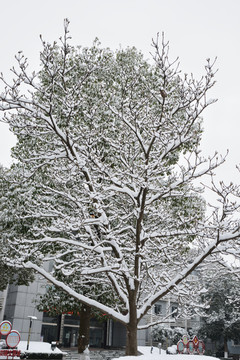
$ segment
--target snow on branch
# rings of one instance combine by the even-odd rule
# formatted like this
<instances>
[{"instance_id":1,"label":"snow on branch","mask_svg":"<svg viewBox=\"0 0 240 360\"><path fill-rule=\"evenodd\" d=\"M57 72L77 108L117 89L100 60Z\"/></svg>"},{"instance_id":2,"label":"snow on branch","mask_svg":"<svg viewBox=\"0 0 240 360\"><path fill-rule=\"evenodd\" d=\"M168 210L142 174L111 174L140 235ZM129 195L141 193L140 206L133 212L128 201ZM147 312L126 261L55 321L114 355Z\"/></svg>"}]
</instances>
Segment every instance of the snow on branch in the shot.
<instances>
[{"instance_id":1,"label":"snow on branch","mask_svg":"<svg viewBox=\"0 0 240 360\"><path fill-rule=\"evenodd\" d=\"M17 138L17 143L12 152L16 163L8 170L1 169L2 198L0 219L2 248L6 251L1 257L12 266L31 268L78 300L106 313L127 326L129 334L135 333L138 323L156 302L173 295L182 307L188 309L201 290L201 284L194 279L214 264L213 276L219 269L229 271L232 267L224 266L225 256L233 256L239 260L239 200L240 194L238 186L212 183L210 187L219 197L219 207L213 207L210 215L205 213L208 206L201 193L205 176L214 177L214 170L226 160L226 156L213 155L207 158L201 157L202 116L206 108L216 101L207 96L215 81L214 62L207 61L204 75L198 80L180 73L178 60L172 62L169 57L169 45L164 39L153 42L153 63L148 62L136 48L121 49L114 52L109 49L102 49L99 42L95 41L91 47L75 48L69 44L70 38L67 19L61 41L50 44L42 40L43 49L40 55L41 68L38 73L28 74L28 62L20 52L16 58L18 67L12 69L15 78L12 83L6 82L1 74L0 80L3 86L0 97L0 110L4 115L3 121L7 123ZM104 305L105 298L95 299L95 294L82 295L83 284L90 283L112 288L115 303L110 306ZM54 265L52 273L42 269L50 259ZM202 188L195 183L199 178L202 182ZM71 277L72 284L66 284Z\"/></svg>"}]
</instances>

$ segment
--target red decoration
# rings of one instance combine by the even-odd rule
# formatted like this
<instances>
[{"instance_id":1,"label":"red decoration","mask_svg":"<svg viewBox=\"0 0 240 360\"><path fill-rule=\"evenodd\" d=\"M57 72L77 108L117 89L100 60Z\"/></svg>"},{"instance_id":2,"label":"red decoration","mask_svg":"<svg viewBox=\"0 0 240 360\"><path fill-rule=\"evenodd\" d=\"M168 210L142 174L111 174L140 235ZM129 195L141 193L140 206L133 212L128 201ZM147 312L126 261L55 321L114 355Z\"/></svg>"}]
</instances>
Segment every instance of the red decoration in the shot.
<instances>
[{"instance_id":1,"label":"red decoration","mask_svg":"<svg viewBox=\"0 0 240 360\"><path fill-rule=\"evenodd\" d=\"M20 358L21 352L20 350L15 349L19 343L20 339L20 335L18 331L14 330L10 330L12 329L12 324L8 321L2 321L0 325L0 334L3 335L7 335L6 339L6 343L9 348L11 347L13 349L0 349L0 358L5 360L17 358Z\"/></svg>"},{"instance_id":2,"label":"red decoration","mask_svg":"<svg viewBox=\"0 0 240 360\"><path fill-rule=\"evenodd\" d=\"M189 340L187 335L183 335L182 340L184 344L184 346L186 346Z\"/></svg>"},{"instance_id":3,"label":"red decoration","mask_svg":"<svg viewBox=\"0 0 240 360\"><path fill-rule=\"evenodd\" d=\"M187 344L187 350L189 354L193 354L195 349L195 346L193 341L191 340L189 340Z\"/></svg>"},{"instance_id":4,"label":"red decoration","mask_svg":"<svg viewBox=\"0 0 240 360\"><path fill-rule=\"evenodd\" d=\"M8 335L12 329L12 324L8 321L2 321L0 324L0 331L1 335Z\"/></svg>"},{"instance_id":5,"label":"red decoration","mask_svg":"<svg viewBox=\"0 0 240 360\"><path fill-rule=\"evenodd\" d=\"M178 353L182 354L184 351L184 347L185 347L183 342L181 339L179 342L178 340L177 347Z\"/></svg>"},{"instance_id":6,"label":"red decoration","mask_svg":"<svg viewBox=\"0 0 240 360\"><path fill-rule=\"evenodd\" d=\"M197 349L199 342L199 341L196 335L195 335L192 341L193 341L195 348Z\"/></svg>"},{"instance_id":7,"label":"red decoration","mask_svg":"<svg viewBox=\"0 0 240 360\"><path fill-rule=\"evenodd\" d=\"M20 335L18 331L14 330L13 330L7 335L6 342L6 343L9 348L13 348L17 347L20 341Z\"/></svg>"},{"instance_id":8,"label":"red decoration","mask_svg":"<svg viewBox=\"0 0 240 360\"><path fill-rule=\"evenodd\" d=\"M0 349L0 355L1 357L4 356L6 360L7 359L13 358L12 359L15 357L19 357L20 359L21 352L20 350L12 349L14 350L6 349Z\"/></svg>"},{"instance_id":9,"label":"red decoration","mask_svg":"<svg viewBox=\"0 0 240 360\"><path fill-rule=\"evenodd\" d=\"M205 346L204 342L200 340L198 344L198 346L197 350L200 355L203 355L205 351Z\"/></svg>"}]
</instances>

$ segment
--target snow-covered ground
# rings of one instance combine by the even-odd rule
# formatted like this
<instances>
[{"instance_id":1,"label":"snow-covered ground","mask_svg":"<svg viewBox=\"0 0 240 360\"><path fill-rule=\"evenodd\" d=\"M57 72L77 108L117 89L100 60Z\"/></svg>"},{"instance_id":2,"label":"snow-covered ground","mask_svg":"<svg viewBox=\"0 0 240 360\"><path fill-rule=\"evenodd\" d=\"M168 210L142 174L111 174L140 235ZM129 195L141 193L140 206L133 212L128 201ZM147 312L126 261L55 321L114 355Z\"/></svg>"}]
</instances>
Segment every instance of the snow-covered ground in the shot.
<instances>
[{"instance_id":1,"label":"snow-covered ground","mask_svg":"<svg viewBox=\"0 0 240 360\"><path fill-rule=\"evenodd\" d=\"M28 352L45 353L50 353L54 352L57 353L61 353L62 351L56 347L54 351L51 348L51 344L46 342L42 342L30 341L29 345L29 349ZM18 350L21 350L21 352L26 352L27 346L27 341L20 341L19 345L18 346Z\"/></svg>"},{"instance_id":2,"label":"snow-covered ground","mask_svg":"<svg viewBox=\"0 0 240 360\"><path fill-rule=\"evenodd\" d=\"M158 347L153 347L153 350L151 354L151 347L147 347L139 346L138 349L143 355L137 357L131 356L126 356L118 358L112 359L115 360L171 360L217 360L217 358L209 356L194 355L180 354L173 355L173 354L169 355L162 349L160 354ZM29 347L28 351L32 352L36 352L47 353L55 352L61 353L61 350L57 348L53 351L51 349L51 344L43 342L37 342L31 341ZM20 341L19 346L18 344L18 349L25 353L28 341ZM84 358L85 360L89 360L89 353L87 352Z\"/></svg>"},{"instance_id":3,"label":"snow-covered ground","mask_svg":"<svg viewBox=\"0 0 240 360\"><path fill-rule=\"evenodd\" d=\"M165 351L161 350L161 354L159 354L159 349L155 347L154 346L153 350L151 354L151 347L143 347L139 346L138 349L143 355L137 357L137 358L133 356L127 356L121 357L117 359L112 359L115 360L165 360L216 360L216 358L215 357L200 355L190 355L186 354L180 355L182 354L171 355L167 355Z\"/></svg>"}]
</instances>

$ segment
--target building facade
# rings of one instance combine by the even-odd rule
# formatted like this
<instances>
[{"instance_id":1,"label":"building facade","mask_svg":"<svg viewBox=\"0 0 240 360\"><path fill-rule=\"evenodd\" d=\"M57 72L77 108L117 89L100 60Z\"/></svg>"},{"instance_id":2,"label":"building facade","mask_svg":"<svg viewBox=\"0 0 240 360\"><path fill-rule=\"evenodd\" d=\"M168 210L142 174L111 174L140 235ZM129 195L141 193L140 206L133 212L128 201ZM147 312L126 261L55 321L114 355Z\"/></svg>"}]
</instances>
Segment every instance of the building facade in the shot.
<instances>
[{"instance_id":1,"label":"building facade","mask_svg":"<svg viewBox=\"0 0 240 360\"><path fill-rule=\"evenodd\" d=\"M80 322L79 317L71 314L62 314L58 316L49 316L47 312L39 312L36 307L39 296L44 294L46 290L46 281L37 274L35 281L28 286L23 286L9 285L7 289L0 294L0 305L2 301L0 312L0 317L1 321L6 320L10 321L13 328L21 333L21 340L28 340L30 321L31 317L37 318L32 320L31 329L31 341L43 341L48 342L57 341L64 347L68 348L77 346L78 332ZM103 317L103 321L98 321L93 318L90 323L90 347L121 347L125 346L126 333L125 328L122 324Z\"/></svg>"},{"instance_id":2,"label":"building facade","mask_svg":"<svg viewBox=\"0 0 240 360\"><path fill-rule=\"evenodd\" d=\"M27 340L29 332L30 319L33 315L36 319L32 320L31 331L31 341L43 341L47 342L58 341L65 348L77 347L78 331L80 322L79 317L69 314L62 314L58 316L49 316L47 312L39 312L36 308L38 297L46 292L47 285L46 280L37 274L35 281L28 286L23 286L9 285L6 291L0 294L0 319L10 321L14 329L20 332L22 340ZM90 326L90 347L108 347L121 348L125 346L126 340L126 328L120 323L103 317L102 321L91 319ZM168 298L164 301L158 302L145 317L140 324L145 325L165 318L168 313L174 311L177 307L177 303ZM169 323L164 323L168 326L176 326L188 329L193 327L200 319L196 318L191 320L181 319L174 322L173 315L169 317ZM138 345L152 345L151 328L147 328L138 332Z\"/></svg>"}]
</instances>

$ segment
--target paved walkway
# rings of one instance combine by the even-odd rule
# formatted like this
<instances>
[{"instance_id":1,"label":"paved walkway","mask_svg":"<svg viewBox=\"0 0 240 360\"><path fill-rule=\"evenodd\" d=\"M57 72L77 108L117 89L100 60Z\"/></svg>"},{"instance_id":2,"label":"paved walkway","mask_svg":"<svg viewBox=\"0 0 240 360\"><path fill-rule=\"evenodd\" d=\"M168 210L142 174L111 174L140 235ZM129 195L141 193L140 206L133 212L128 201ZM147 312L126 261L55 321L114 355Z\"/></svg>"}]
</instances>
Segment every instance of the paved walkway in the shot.
<instances>
[{"instance_id":1,"label":"paved walkway","mask_svg":"<svg viewBox=\"0 0 240 360\"><path fill-rule=\"evenodd\" d=\"M124 355L125 354L125 350L114 350L96 349L91 349L89 354L90 360L110 360L114 358L117 358ZM77 350L73 349L75 350L61 350L67 353L66 360L75 360L79 359L79 354L78 356Z\"/></svg>"}]
</instances>

